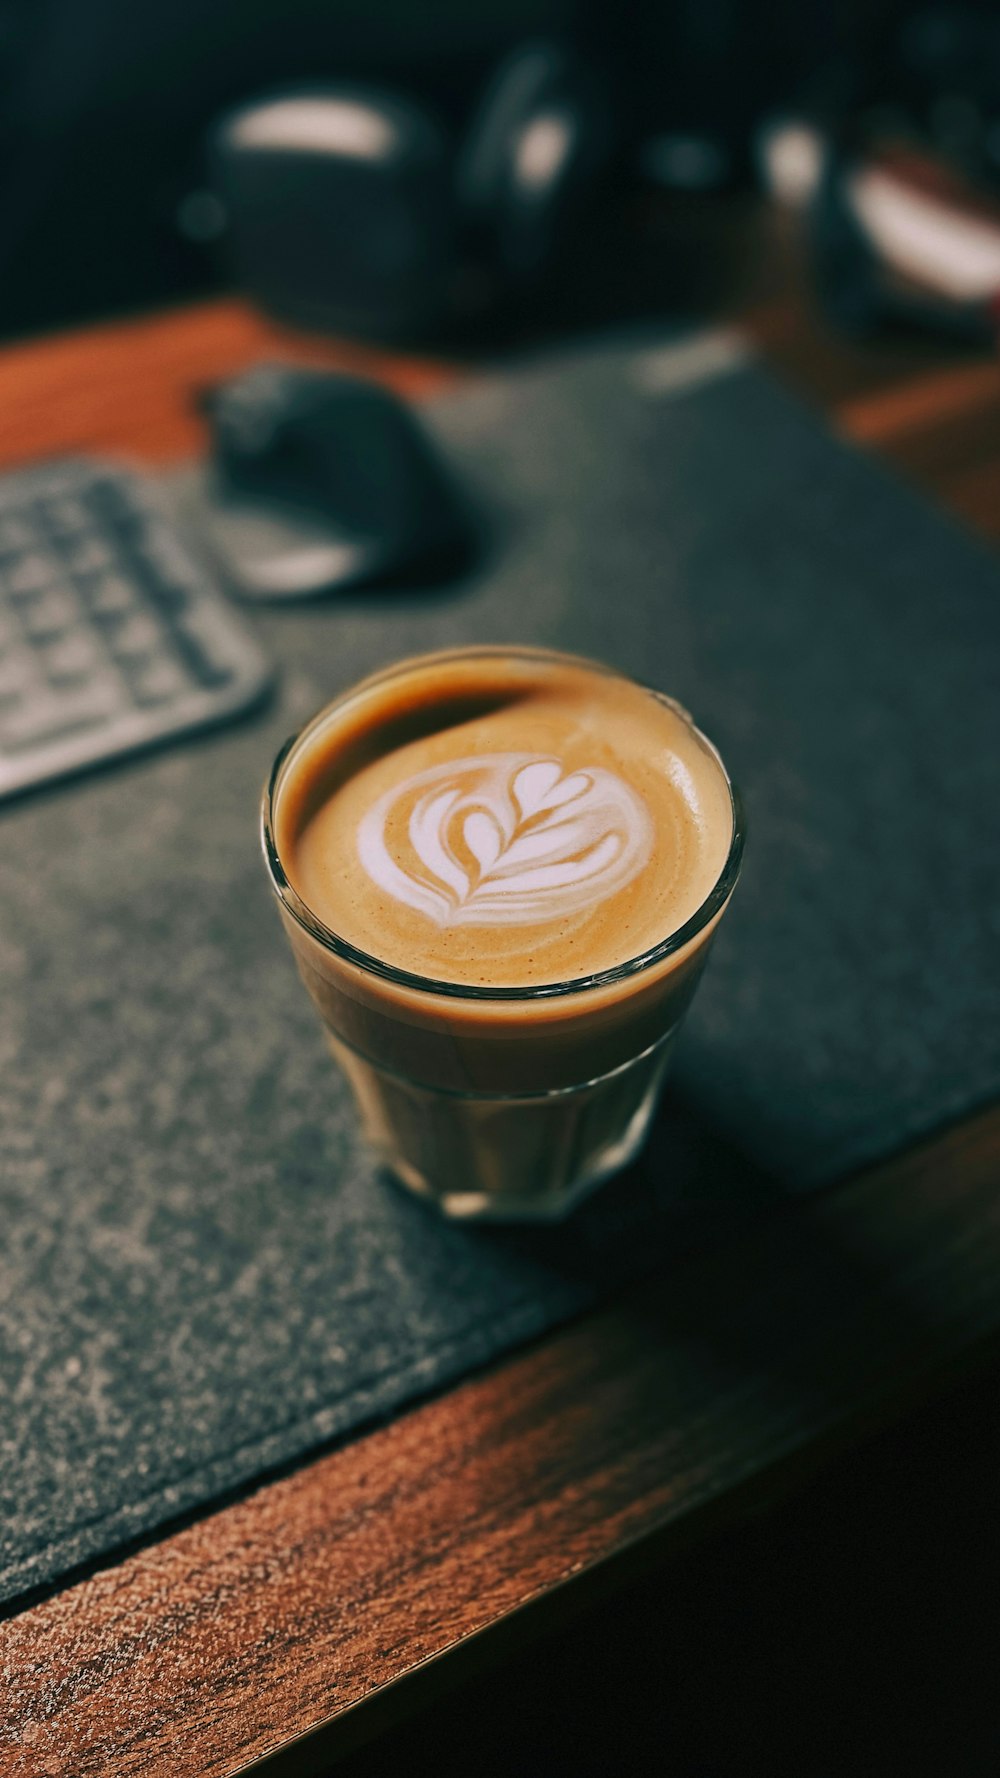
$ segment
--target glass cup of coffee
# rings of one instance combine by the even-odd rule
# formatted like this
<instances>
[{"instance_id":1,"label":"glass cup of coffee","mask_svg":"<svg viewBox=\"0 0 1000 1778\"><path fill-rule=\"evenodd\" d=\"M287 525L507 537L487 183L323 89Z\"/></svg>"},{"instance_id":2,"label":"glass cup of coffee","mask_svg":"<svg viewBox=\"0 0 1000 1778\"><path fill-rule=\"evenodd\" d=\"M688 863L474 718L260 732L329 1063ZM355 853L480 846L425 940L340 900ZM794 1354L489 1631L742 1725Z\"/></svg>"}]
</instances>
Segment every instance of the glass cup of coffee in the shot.
<instances>
[{"instance_id":1,"label":"glass cup of coffee","mask_svg":"<svg viewBox=\"0 0 1000 1778\"><path fill-rule=\"evenodd\" d=\"M354 686L311 720L279 753L263 796L262 837L266 864L299 972L324 1021L333 1055L350 1083L367 1137L378 1156L399 1180L453 1217L500 1220L555 1219L636 1156L651 1122L675 1038L739 873L744 833L740 804L717 752L678 703L597 663L541 649L492 647L450 651L402 661Z\"/></svg>"}]
</instances>

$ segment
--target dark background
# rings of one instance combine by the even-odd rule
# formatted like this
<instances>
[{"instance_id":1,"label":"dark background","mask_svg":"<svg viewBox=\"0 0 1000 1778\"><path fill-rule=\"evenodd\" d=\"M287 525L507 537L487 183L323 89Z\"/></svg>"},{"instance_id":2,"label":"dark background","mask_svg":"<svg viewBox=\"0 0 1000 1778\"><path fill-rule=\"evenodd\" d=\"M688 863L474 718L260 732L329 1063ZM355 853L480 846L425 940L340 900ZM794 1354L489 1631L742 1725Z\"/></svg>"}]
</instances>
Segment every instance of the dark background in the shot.
<instances>
[{"instance_id":1,"label":"dark background","mask_svg":"<svg viewBox=\"0 0 1000 1778\"><path fill-rule=\"evenodd\" d=\"M589 0L250 0L3 0L0 4L0 331L9 335L198 292L219 281L212 252L184 233L184 202L204 183L203 144L208 124L229 106L287 84L348 79L384 83L423 100L458 132L496 61L519 42L544 33L571 41L599 69L612 94L621 151L626 159L661 129L703 135L720 147L719 178L747 180L752 126L768 110L814 90L843 103L861 87L879 90L889 82L902 26L928 11L904 0L855 0L827 7L788 0L690 0L626 7Z\"/></svg>"}]
</instances>

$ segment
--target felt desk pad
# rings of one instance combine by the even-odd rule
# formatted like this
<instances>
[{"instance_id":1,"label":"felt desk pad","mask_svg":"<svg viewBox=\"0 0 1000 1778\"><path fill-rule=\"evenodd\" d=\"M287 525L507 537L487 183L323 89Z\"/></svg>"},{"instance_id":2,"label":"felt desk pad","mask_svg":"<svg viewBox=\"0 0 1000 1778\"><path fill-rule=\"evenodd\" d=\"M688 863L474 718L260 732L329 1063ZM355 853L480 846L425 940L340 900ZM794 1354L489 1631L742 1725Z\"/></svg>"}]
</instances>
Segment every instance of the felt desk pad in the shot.
<instances>
[{"instance_id":1,"label":"felt desk pad","mask_svg":"<svg viewBox=\"0 0 1000 1778\"><path fill-rule=\"evenodd\" d=\"M281 676L269 709L233 728L8 807L0 818L0 1495L0 1598L53 1580L416 1399L589 1305L604 1291L783 1191L813 1189L995 1096L1000 1085L1000 843L997 826L999 573L990 553L826 429L724 336L674 345L613 346L499 377L435 406L429 420L488 523L480 564L461 588L356 597L258 619ZM750 834L743 877L681 1043L672 1085L645 1159L560 1229L535 1234L450 1227L374 1171L282 937L257 850L258 789L280 740L316 707L364 673L402 654L471 640L559 645L605 659L678 695L719 745L744 793Z\"/></svg>"}]
</instances>

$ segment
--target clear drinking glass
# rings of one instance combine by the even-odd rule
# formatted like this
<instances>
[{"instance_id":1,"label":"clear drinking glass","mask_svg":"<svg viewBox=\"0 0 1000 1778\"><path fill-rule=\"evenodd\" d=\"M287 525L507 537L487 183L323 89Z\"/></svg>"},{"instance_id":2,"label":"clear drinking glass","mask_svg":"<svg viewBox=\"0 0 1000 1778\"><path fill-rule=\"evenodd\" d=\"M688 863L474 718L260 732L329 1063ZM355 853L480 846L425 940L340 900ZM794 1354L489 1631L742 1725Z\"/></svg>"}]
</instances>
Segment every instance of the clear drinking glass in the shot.
<instances>
[{"instance_id":1,"label":"clear drinking glass","mask_svg":"<svg viewBox=\"0 0 1000 1778\"><path fill-rule=\"evenodd\" d=\"M745 838L741 803L717 752L678 705L650 687L644 690L676 711L716 762L730 793L733 831L723 869L713 889L691 919L643 954L591 976L523 988L462 985L420 976L357 949L324 924L296 893L286 874L275 840L275 812L289 768L353 697L414 666L409 660L363 682L326 707L279 751L263 794L262 841L266 865L300 975L322 1017L332 1054L350 1083L367 1139L380 1159L402 1183L452 1217L501 1221L557 1219L638 1153L655 1110L678 1030L707 959L711 941L737 880ZM541 650L511 649L504 654L557 664L570 658ZM446 657L457 661L500 650L459 650Z\"/></svg>"}]
</instances>

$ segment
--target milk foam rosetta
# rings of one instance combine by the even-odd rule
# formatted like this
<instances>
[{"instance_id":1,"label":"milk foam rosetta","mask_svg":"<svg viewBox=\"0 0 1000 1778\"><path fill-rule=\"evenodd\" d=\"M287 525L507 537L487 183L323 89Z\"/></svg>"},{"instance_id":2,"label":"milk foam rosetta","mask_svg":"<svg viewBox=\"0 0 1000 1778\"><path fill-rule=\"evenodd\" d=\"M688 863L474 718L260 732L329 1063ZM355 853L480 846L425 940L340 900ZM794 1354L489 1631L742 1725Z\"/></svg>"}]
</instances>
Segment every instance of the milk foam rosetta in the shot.
<instances>
[{"instance_id":1,"label":"milk foam rosetta","mask_svg":"<svg viewBox=\"0 0 1000 1778\"><path fill-rule=\"evenodd\" d=\"M652 825L643 801L622 780L600 766L566 772L560 760L521 752L455 760L421 773L385 793L363 817L357 829L357 853L375 886L439 924L498 926L557 919L600 902L628 883L649 860L653 842Z\"/></svg>"},{"instance_id":2,"label":"milk foam rosetta","mask_svg":"<svg viewBox=\"0 0 1000 1778\"><path fill-rule=\"evenodd\" d=\"M458 983L515 986L574 979L613 967L657 945L696 913L722 872L732 835L732 807L727 782L717 759L681 711L635 684L569 657L496 652L426 658L367 685L326 715L293 755L276 803L277 844L293 888L326 926L359 949L416 974Z\"/></svg>"}]
</instances>

